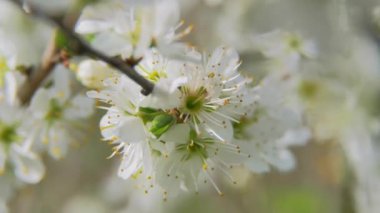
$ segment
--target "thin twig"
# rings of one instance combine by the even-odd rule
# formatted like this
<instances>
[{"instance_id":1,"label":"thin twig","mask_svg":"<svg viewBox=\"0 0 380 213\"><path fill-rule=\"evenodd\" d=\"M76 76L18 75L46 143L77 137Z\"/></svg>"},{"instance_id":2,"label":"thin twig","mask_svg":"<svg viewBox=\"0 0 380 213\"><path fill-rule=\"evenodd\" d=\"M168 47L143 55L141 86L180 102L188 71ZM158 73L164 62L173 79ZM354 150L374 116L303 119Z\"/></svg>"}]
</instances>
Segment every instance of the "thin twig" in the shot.
<instances>
[{"instance_id":1,"label":"thin twig","mask_svg":"<svg viewBox=\"0 0 380 213\"><path fill-rule=\"evenodd\" d=\"M34 94L48 75L50 74L56 64L58 63L59 51L56 46L55 42L56 32L54 32L53 36L52 36L46 49L45 50L40 66L35 69L28 78L28 79L22 86L18 93L18 96L20 100L23 105L29 103Z\"/></svg>"},{"instance_id":2,"label":"thin twig","mask_svg":"<svg viewBox=\"0 0 380 213\"><path fill-rule=\"evenodd\" d=\"M77 43L80 49L88 56L96 58L105 62L116 69L117 69L126 75L142 87L142 94L149 95L153 91L154 85L152 82L146 79L135 71L135 70L121 59L108 57L107 55L93 48L85 41L79 36L69 27L65 25L60 17L56 17L29 4L24 4L23 0L8 0L19 6L26 13L35 17L51 23L58 27L71 41Z\"/></svg>"}]
</instances>

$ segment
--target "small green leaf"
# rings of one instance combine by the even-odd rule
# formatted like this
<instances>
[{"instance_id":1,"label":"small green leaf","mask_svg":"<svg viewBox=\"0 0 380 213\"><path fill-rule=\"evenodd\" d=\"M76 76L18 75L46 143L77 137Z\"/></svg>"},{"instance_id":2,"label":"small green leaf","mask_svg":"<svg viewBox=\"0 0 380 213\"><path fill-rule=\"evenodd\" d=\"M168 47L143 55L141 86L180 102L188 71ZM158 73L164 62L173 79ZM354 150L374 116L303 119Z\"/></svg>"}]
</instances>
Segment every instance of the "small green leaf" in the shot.
<instances>
[{"instance_id":1,"label":"small green leaf","mask_svg":"<svg viewBox=\"0 0 380 213\"><path fill-rule=\"evenodd\" d=\"M155 116L151 124L150 132L156 136L158 138L168 130L171 126L175 124L176 120L174 116L162 113L162 114Z\"/></svg>"},{"instance_id":2,"label":"small green leaf","mask_svg":"<svg viewBox=\"0 0 380 213\"><path fill-rule=\"evenodd\" d=\"M140 107L139 110L138 115L143 121L145 123L153 121L156 116L163 113L155 109L147 107Z\"/></svg>"},{"instance_id":3,"label":"small green leaf","mask_svg":"<svg viewBox=\"0 0 380 213\"><path fill-rule=\"evenodd\" d=\"M64 49L69 50L71 45L70 42L70 41L67 37L62 31L58 30L56 32L55 41L57 48L62 49Z\"/></svg>"}]
</instances>

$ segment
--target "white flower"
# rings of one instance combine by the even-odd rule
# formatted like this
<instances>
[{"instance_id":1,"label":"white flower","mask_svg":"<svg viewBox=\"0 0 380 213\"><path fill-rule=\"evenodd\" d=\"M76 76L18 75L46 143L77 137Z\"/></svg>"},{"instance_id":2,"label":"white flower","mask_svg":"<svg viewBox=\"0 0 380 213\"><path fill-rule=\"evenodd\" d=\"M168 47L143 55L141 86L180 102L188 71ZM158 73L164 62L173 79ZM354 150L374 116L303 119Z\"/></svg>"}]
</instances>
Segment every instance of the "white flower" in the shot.
<instances>
[{"instance_id":1,"label":"white flower","mask_svg":"<svg viewBox=\"0 0 380 213\"><path fill-rule=\"evenodd\" d=\"M246 86L248 80L241 76L237 70L239 63L238 55L234 50L220 47L211 55L203 57L203 63L173 61L162 56L156 50L148 51L141 62L136 66L136 70L148 79L156 83L156 88L150 96L146 97L140 94L141 88L124 75L106 79L102 90L88 92L89 96L97 99L109 106L99 106L107 110L100 123L103 138L115 145L115 151L112 156L118 153L122 154L123 158L118 175L125 179L143 177L142 189L149 191L156 182L164 189L164 199L168 198L168 194L173 195L181 188L188 190L198 191L198 180L208 181L222 194L207 168L211 170L220 170L229 176L227 169L232 165L242 161L250 156L241 152L239 146L230 144L233 137L233 130L232 123L245 114L246 107L253 99L247 94L251 91ZM169 168L179 168L174 171Z\"/></svg>"},{"instance_id":2,"label":"white flower","mask_svg":"<svg viewBox=\"0 0 380 213\"><path fill-rule=\"evenodd\" d=\"M182 24L178 25L179 19L179 10L177 2L172 0L163 0L161 1L155 1L151 4L129 4L119 1L114 1L86 7L81 16L76 27L76 31L81 34L92 35L91 44L96 48L106 53L111 56L120 56L124 59L138 59L144 55L145 51L152 46L156 46L162 50L170 53L177 52L176 50L183 49L183 45L174 42L189 32L190 28L186 29L182 32L177 34L176 31Z\"/></svg>"},{"instance_id":3,"label":"white flower","mask_svg":"<svg viewBox=\"0 0 380 213\"><path fill-rule=\"evenodd\" d=\"M111 77L115 75L116 71L112 69L105 63L101 61L91 60L84 60L79 64L77 72L77 77L82 84L87 87L93 89L99 89L103 88L103 81L106 79Z\"/></svg>"},{"instance_id":4,"label":"white flower","mask_svg":"<svg viewBox=\"0 0 380 213\"><path fill-rule=\"evenodd\" d=\"M44 165L38 156L25 146L25 133L23 133L20 127L25 115L24 110L18 106L18 102L16 100L17 89L20 82L18 82L20 74L15 72L7 72L5 79L5 86L3 89L4 99L0 101L0 174L4 173L9 163L13 168L15 176L20 180L27 183L38 183L44 175L45 171Z\"/></svg>"},{"instance_id":5,"label":"white flower","mask_svg":"<svg viewBox=\"0 0 380 213\"><path fill-rule=\"evenodd\" d=\"M235 134L235 143L239 144L243 149L252 156L245 164L252 171L261 173L270 171L270 166L274 166L281 171L287 171L294 168L295 164L294 158L288 147L292 145L302 145L306 143L310 136L310 132L302 123L300 112L296 109L292 108L290 104L286 103L289 94L288 79L284 79L277 76L268 76L256 89L258 98L252 106L252 112L247 116L242 117L239 123L235 124L234 128Z\"/></svg>"},{"instance_id":6,"label":"white flower","mask_svg":"<svg viewBox=\"0 0 380 213\"><path fill-rule=\"evenodd\" d=\"M7 166L8 160L14 169L14 172L17 178L22 181L28 183L37 183L41 180L45 173L45 169L43 164L39 157L28 149L23 146L23 136L19 129L20 123L23 119L21 112L12 107L8 107L4 105L0 105L0 169L0 173L4 173Z\"/></svg>"},{"instance_id":7,"label":"white flower","mask_svg":"<svg viewBox=\"0 0 380 213\"><path fill-rule=\"evenodd\" d=\"M50 155L55 158L58 159L62 158L67 152L69 144L75 142L74 140L79 137L81 133L78 128L80 128L80 120L89 117L93 112L93 101L80 94L73 96L71 92L70 85L69 71L61 65L58 65L53 72L53 85L49 88L40 88L33 97L29 108L32 118L26 123L25 128L32 130L28 138L30 145L39 150L47 149Z\"/></svg>"},{"instance_id":8,"label":"white flower","mask_svg":"<svg viewBox=\"0 0 380 213\"><path fill-rule=\"evenodd\" d=\"M89 97L96 98L108 104L113 105L110 107L100 107L108 110L101 120L100 125L101 132L104 140L108 140L115 145L115 151L112 156L118 153L123 154L123 159L119 169L119 176L126 179L143 169L147 172L151 166L149 142L149 133L145 126L143 121L140 117L139 112L139 104L142 97L139 86L125 76L117 76L119 77L110 78L104 81L105 88L99 92L95 91L91 91L87 93Z\"/></svg>"},{"instance_id":9,"label":"white flower","mask_svg":"<svg viewBox=\"0 0 380 213\"><path fill-rule=\"evenodd\" d=\"M192 124L197 132L200 133L202 128L218 139L229 142L232 138L233 133L232 126L232 122L236 122L238 118L246 114L244 106L248 105L252 102L252 98L248 94L249 90L245 85L250 81L240 75L237 69L240 64L238 54L232 49L221 47L214 51L211 55L203 57L203 64L187 63L183 63L181 69L182 75L187 78L187 82L180 87L181 94L180 99L180 104L177 110L181 119Z\"/></svg>"},{"instance_id":10,"label":"white flower","mask_svg":"<svg viewBox=\"0 0 380 213\"><path fill-rule=\"evenodd\" d=\"M214 138L206 132L198 134L187 124L177 124L167 131L159 140L165 143L165 149L161 151L160 158L157 167L157 173L156 177L159 184L166 190L164 193L164 200L170 194L172 197L180 189L191 191L199 192L203 186L200 186L201 183L206 183L210 182L220 195L224 195L213 178L219 172L229 178L232 183L236 184L235 180L231 175L230 169L251 157L247 154L243 153L238 145L231 144L223 142Z\"/></svg>"},{"instance_id":11,"label":"white flower","mask_svg":"<svg viewBox=\"0 0 380 213\"><path fill-rule=\"evenodd\" d=\"M141 102L141 106L146 107L154 106L154 108L171 109L177 107L180 103L179 97L181 93L177 88L187 82L187 78L180 73L181 65L180 61L170 60L159 53L157 49L153 48L145 53L142 61L136 66L136 70L144 77L149 80L155 83L155 86L152 94L145 98Z\"/></svg>"},{"instance_id":12,"label":"white flower","mask_svg":"<svg viewBox=\"0 0 380 213\"><path fill-rule=\"evenodd\" d=\"M50 28L34 20L29 18L11 2L4 1L0 1L0 41L0 56L6 58L8 66L13 69L18 65L28 66L37 65L40 61L45 47L52 32Z\"/></svg>"},{"instance_id":13,"label":"white flower","mask_svg":"<svg viewBox=\"0 0 380 213\"><path fill-rule=\"evenodd\" d=\"M283 67L289 71L297 71L301 58L307 58L312 59L317 57L318 52L316 44L311 40L305 39L299 34L277 30L271 32L254 37L253 44L258 51L262 52L265 57L272 59L274 59L277 64Z\"/></svg>"}]
</instances>

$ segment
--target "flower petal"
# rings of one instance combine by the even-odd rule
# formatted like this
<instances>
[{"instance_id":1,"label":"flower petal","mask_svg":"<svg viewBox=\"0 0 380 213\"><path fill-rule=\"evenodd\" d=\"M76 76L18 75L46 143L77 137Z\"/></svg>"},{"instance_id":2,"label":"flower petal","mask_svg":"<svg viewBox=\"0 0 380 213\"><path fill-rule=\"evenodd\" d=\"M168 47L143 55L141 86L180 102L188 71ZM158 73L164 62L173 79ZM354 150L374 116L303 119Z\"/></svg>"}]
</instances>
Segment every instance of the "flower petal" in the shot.
<instances>
[{"instance_id":1,"label":"flower petal","mask_svg":"<svg viewBox=\"0 0 380 213\"><path fill-rule=\"evenodd\" d=\"M132 175L139 171L139 170L142 166L143 158L143 152L141 144L131 144L126 147L125 146L125 151L120 168L119 166L118 176L124 179L127 179Z\"/></svg>"},{"instance_id":2,"label":"flower petal","mask_svg":"<svg viewBox=\"0 0 380 213\"><path fill-rule=\"evenodd\" d=\"M45 168L42 162L37 155L29 151L24 150L20 147L14 144L11 148L11 155L10 153L11 160L15 168L15 175L21 180L27 183L29 183L34 184L39 182L43 177L45 173Z\"/></svg>"},{"instance_id":3,"label":"flower petal","mask_svg":"<svg viewBox=\"0 0 380 213\"><path fill-rule=\"evenodd\" d=\"M270 171L270 167L269 167L268 163L267 163L258 157L252 157L252 158L248 160L245 164L247 167L249 169L254 172L261 173L265 173Z\"/></svg>"},{"instance_id":4,"label":"flower petal","mask_svg":"<svg viewBox=\"0 0 380 213\"><path fill-rule=\"evenodd\" d=\"M221 122L216 123L216 121L213 121L209 119L205 119L204 121L204 125L208 133L214 136L218 139L226 142L230 142L232 140L233 136L233 128L231 122L227 120L223 119L221 119Z\"/></svg>"},{"instance_id":5,"label":"flower petal","mask_svg":"<svg viewBox=\"0 0 380 213\"><path fill-rule=\"evenodd\" d=\"M72 99L70 103L70 107L65 110L64 115L65 113L64 117L68 119L73 119L86 118L90 116L94 111L94 100L91 99L83 95L81 95L79 94Z\"/></svg>"},{"instance_id":6,"label":"flower petal","mask_svg":"<svg viewBox=\"0 0 380 213\"><path fill-rule=\"evenodd\" d=\"M121 121L119 128L119 135L120 139L127 143L136 143L147 140L147 134L146 134L144 125L141 119L136 117L128 116Z\"/></svg>"},{"instance_id":7,"label":"flower petal","mask_svg":"<svg viewBox=\"0 0 380 213\"><path fill-rule=\"evenodd\" d=\"M177 124L173 126L170 129L160 137L160 140L162 140L166 142L171 142L181 144L186 143L189 139L190 128L188 124Z\"/></svg>"}]
</instances>

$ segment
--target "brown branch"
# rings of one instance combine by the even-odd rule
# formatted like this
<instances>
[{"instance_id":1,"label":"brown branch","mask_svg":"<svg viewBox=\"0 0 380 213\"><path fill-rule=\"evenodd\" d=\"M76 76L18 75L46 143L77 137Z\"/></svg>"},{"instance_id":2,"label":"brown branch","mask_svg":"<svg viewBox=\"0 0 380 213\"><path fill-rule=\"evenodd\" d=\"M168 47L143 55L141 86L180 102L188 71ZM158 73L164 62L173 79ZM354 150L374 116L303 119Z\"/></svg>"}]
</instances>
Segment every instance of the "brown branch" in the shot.
<instances>
[{"instance_id":1,"label":"brown branch","mask_svg":"<svg viewBox=\"0 0 380 213\"><path fill-rule=\"evenodd\" d=\"M17 5L21 9L26 13L30 15L43 20L49 22L59 28L66 36L69 40L77 44L80 50L85 54L91 57L96 58L105 62L114 68L120 71L126 75L142 87L142 94L149 95L153 91L154 85L152 82L146 79L134 70L134 68L129 65L122 60L118 58L113 58L109 57L105 54L93 48L69 27L63 23L63 17L58 17L41 10L40 9L29 4L25 4L23 0L9 0ZM37 76L35 78L36 82L32 82L30 88L24 88L27 89L34 89L39 86L43 79L47 70L45 70L40 74L36 74ZM26 92L33 95L34 91ZM43 65L40 69L43 70Z\"/></svg>"},{"instance_id":2,"label":"brown branch","mask_svg":"<svg viewBox=\"0 0 380 213\"><path fill-rule=\"evenodd\" d=\"M56 37L56 32L54 32L54 34L51 38L47 47L45 50L40 66L31 73L27 80L24 84L20 89L18 93L18 96L20 100L23 105L29 103L34 94L40 86L46 77L50 74L54 67L58 62L59 52L57 48L56 47L55 41Z\"/></svg>"}]
</instances>

